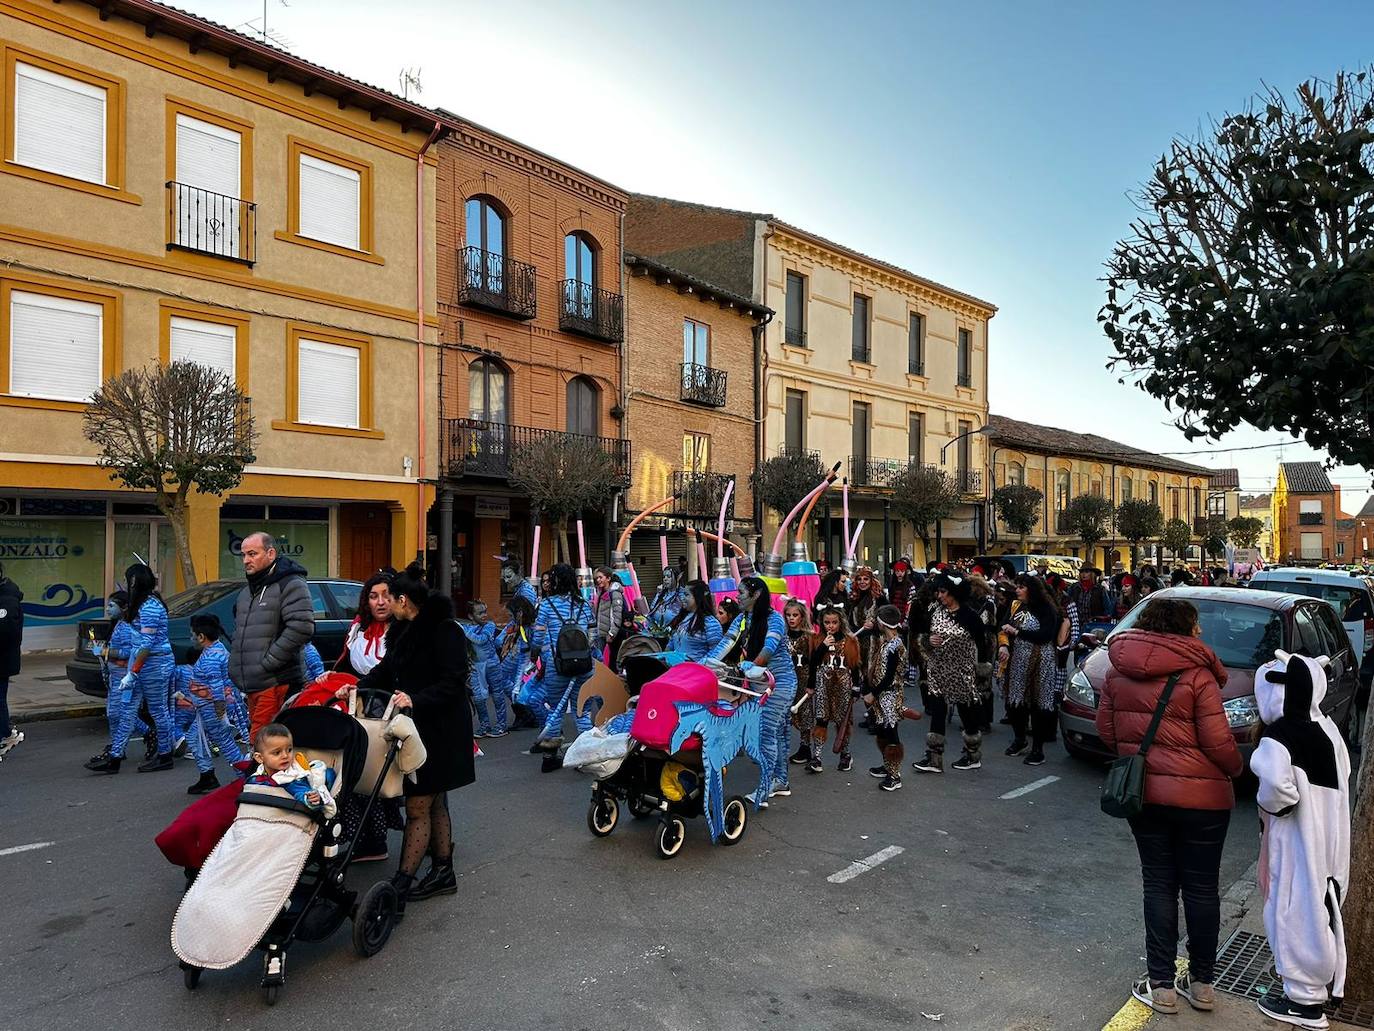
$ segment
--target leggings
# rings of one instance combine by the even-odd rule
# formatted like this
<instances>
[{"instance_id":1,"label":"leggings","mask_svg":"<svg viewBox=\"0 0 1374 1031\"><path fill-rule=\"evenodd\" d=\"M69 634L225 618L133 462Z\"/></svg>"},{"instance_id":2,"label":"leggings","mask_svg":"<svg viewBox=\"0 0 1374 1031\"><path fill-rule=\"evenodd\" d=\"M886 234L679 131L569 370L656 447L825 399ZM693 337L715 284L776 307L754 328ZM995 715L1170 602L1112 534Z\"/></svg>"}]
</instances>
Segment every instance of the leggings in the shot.
<instances>
[{"instance_id":1,"label":"leggings","mask_svg":"<svg viewBox=\"0 0 1374 1031\"><path fill-rule=\"evenodd\" d=\"M145 703L156 728L158 755L171 754L174 743L174 732L172 716L169 709L169 685L174 667L172 655L147 656L141 670L135 675L128 700L121 698L121 711L118 727L111 745L111 756L120 758L124 756L127 743L139 719L138 711L140 702ZM114 689L119 690L116 682Z\"/></svg>"},{"instance_id":2,"label":"leggings","mask_svg":"<svg viewBox=\"0 0 1374 1031\"><path fill-rule=\"evenodd\" d=\"M116 739L123 710L122 694L118 689L118 685L127 669L126 665L109 664L106 668L105 679L107 692L106 703L106 713L111 743ZM141 719L137 719L129 735L141 737L146 734L149 728Z\"/></svg>"},{"instance_id":3,"label":"leggings","mask_svg":"<svg viewBox=\"0 0 1374 1031\"><path fill-rule=\"evenodd\" d=\"M791 706L795 699L795 689L785 692L781 689L775 689L764 704L761 718L760 741L761 752L768 766L761 770L762 777L756 801L765 801L773 788L788 787Z\"/></svg>"},{"instance_id":4,"label":"leggings","mask_svg":"<svg viewBox=\"0 0 1374 1031\"><path fill-rule=\"evenodd\" d=\"M424 796L407 796L406 801L406 818L399 871L414 877L426 853L430 854L434 864L448 864L452 862L452 826L445 793Z\"/></svg>"},{"instance_id":5,"label":"leggings","mask_svg":"<svg viewBox=\"0 0 1374 1031\"><path fill-rule=\"evenodd\" d=\"M226 703L203 697L191 690L188 697L193 704L197 725L188 732L188 740L200 773L209 773L215 768L213 754L208 746L212 744L219 749L221 757L230 764L240 761L243 757L229 721Z\"/></svg>"}]
</instances>

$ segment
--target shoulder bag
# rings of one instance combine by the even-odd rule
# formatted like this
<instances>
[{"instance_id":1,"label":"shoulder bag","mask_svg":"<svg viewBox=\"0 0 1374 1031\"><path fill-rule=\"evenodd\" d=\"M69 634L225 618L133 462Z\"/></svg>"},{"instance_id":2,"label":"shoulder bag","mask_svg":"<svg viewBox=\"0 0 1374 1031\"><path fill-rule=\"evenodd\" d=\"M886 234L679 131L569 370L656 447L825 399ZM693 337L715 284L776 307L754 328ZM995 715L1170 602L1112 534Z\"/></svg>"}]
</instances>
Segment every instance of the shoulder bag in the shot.
<instances>
[{"instance_id":1,"label":"shoulder bag","mask_svg":"<svg viewBox=\"0 0 1374 1031\"><path fill-rule=\"evenodd\" d=\"M1144 803L1144 785L1147 752L1151 747L1173 691L1181 675L1175 672L1166 682L1150 724L1135 754L1118 758L1110 765L1103 785L1100 806L1104 814L1117 818L1127 819L1140 813Z\"/></svg>"}]
</instances>

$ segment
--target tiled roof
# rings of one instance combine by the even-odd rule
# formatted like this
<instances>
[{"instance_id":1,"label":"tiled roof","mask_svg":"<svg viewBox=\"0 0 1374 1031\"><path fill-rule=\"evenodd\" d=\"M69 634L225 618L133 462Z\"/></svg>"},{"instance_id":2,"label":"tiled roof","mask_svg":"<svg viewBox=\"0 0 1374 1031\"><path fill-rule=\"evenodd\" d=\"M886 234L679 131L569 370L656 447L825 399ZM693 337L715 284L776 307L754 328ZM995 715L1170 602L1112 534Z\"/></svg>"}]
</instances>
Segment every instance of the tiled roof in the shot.
<instances>
[{"instance_id":1,"label":"tiled roof","mask_svg":"<svg viewBox=\"0 0 1374 1031\"><path fill-rule=\"evenodd\" d=\"M1356 516L1357 519L1365 519L1374 518L1374 495L1371 495Z\"/></svg>"},{"instance_id":2,"label":"tiled roof","mask_svg":"<svg viewBox=\"0 0 1374 1031\"><path fill-rule=\"evenodd\" d=\"M743 296L717 286L704 279L651 258L625 252L624 264L631 269L641 268L651 274L655 274L692 287L700 297L710 300L729 300L746 313L760 317L773 314L772 309Z\"/></svg>"},{"instance_id":3,"label":"tiled roof","mask_svg":"<svg viewBox=\"0 0 1374 1031\"><path fill-rule=\"evenodd\" d=\"M1272 507L1272 493L1264 493L1256 495L1242 495L1240 502L1240 507L1242 510L1263 508L1268 509Z\"/></svg>"},{"instance_id":4,"label":"tiled roof","mask_svg":"<svg viewBox=\"0 0 1374 1031\"><path fill-rule=\"evenodd\" d=\"M1239 489L1239 470L1235 468L1213 469L1210 484L1213 489Z\"/></svg>"},{"instance_id":5,"label":"tiled roof","mask_svg":"<svg viewBox=\"0 0 1374 1031\"><path fill-rule=\"evenodd\" d=\"M1321 462L1286 462L1281 464L1288 492L1297 493L1334 493L1334 488Z\"/></svg>"},{"instance_id":6,"label":"tiled roof","mask_svg":"<svg viewBox=\"0 0 1374 1031\"><path fill-rule=\"evenodd\" d=\"M1213 470L1159 455L1093 434L1087 434L1029 423L994 414L989 416L992 440L999 445L1053 455L1072 455L1199 476L1211 476Z\"/></svg>"}]
</instances>

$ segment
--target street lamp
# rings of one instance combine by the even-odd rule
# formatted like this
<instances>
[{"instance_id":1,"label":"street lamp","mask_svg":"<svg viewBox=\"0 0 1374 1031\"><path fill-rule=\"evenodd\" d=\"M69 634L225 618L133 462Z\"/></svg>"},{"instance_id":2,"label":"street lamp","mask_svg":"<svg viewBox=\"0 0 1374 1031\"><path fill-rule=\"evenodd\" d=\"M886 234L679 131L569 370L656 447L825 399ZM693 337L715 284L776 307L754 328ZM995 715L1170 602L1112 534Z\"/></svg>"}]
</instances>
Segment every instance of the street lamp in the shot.
<instances>
[{"instance_id":1,"label":"street lamp","mask_svg":"<svg viewBox=\"0 0 1374 1031\"><path fill-rule=\"evenodd\" d=\"M962 439L976 435L985 435L991 433L992 429L990 425L983 426L960 434L941 447L939 455L941 466L946 465L946 453L948 449Z\"/></svg>"}]
</instances>

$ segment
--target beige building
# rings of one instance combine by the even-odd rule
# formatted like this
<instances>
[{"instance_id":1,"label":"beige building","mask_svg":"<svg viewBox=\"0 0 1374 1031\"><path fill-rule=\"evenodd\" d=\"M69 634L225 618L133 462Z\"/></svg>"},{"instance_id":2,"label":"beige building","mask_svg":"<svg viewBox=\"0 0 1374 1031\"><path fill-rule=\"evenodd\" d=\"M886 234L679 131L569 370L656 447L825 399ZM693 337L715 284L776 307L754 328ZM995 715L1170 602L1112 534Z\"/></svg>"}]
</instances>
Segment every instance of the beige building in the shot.
<instances>
[{"instance_id":1,"label":"beige building","mask_svg":"<svg viewBox=\"0 0 1374 1031\"><path fill-rule=\"evenodd\" d=\"M241 575L236 545L243 534L264 527L315 576L363 576L385 563L402 564L425 550L424 516L432 500L437 431L433 410L436 363L416 341L434 341L434 139L445 131L425 109L214 24L146 0L54 3L0 0L5 139L0 188L0 556L28 596L26 644L69 643L72 622L101 612L103 598L136 553L151 560L169 593L178 583L171 533L146 496L120 490L96 464L96 450L82 435L82 412L101 382L124 369L185 358L223 369L249 396L260 442L243 483L228 498L194 495L189 546L198 579Z\"/></svg>"},{"instance_id":2,"label":"beige building","mask_svg":"<svg viewBox=\"0 0 1374 1031\"><path fill-rule=\"evenodd\" d=\"M759 426L756 454L761 461L788 449L814 451L827 467L838 461L851 486L851 521L866 520L857 557L876 566L906 552L922 563L926 558L911 529L891 514L890 478L913 462L936 463L955 477L967 502L938 528L943 556L973 555L980 541L987 414L988 322L997 311L993 305L769 216L633 195L626 221L627 247L741 293L780 313L767 327L754 407ZM842 557L839 489L835 489L812 523L818 536L812 557ZM766 544L777 527L778 513L759 513Z\"/></svg>"},{"instance_id":3,"label":"beige building","mask_svg":"<svg viewBox=\"0 0 1374 1031\"><path fill-rule=\"evenodd\" d=\"M1272 561L1273 498L1271 492L1255 495L1242 495L1239 500L1239 515L1260 519L1263 525L1263 529L1258 539L1257 547L1265 561Z\"/></svg>"}]
</instances>

